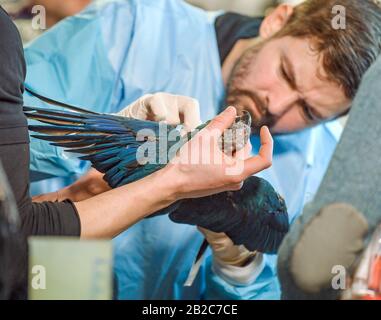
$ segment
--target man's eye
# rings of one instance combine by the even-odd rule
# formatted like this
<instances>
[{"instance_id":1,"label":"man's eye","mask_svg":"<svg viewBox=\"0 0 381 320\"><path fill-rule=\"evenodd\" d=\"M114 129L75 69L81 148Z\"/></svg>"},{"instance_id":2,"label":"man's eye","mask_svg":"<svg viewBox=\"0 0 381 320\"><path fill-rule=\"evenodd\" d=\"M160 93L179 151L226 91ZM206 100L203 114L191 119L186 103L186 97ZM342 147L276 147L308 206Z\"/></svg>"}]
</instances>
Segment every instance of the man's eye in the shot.
<instances>
[{"instance_id":1,"label":"man's eye","mask_svg":"<svg viewBox=\"0 0 381 320\"><path fill-rule=\"evenodd\" d=\"M288 74L283 64L281 64L281 73L284 79L289 83L291 83L291 79Z\"/></svg>"},{"instance_id":2,"label":"man's eye","mask_svg":"<svg viewBox=\"0 0 381 320\"><path fill-rule=\"evenodd\" d=\"M302 102L301 105L302 110L304 115L307 119L309 121L314 122L319 121L318 117L315 115L309 106Z\"/></svg>"}]
</instances>

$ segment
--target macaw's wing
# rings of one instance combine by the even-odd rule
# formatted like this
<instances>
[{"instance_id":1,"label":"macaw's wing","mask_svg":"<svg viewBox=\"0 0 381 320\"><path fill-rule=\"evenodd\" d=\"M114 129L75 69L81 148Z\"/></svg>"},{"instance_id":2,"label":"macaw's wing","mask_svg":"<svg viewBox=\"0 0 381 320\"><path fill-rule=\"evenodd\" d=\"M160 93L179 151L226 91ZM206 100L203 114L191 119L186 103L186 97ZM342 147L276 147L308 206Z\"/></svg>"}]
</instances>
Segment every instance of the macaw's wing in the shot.
<instances>
[{"instance_id":1,"label":"macaw's wing","mask_svg":"<svg viewBox=\"0 0 381 320\"><path fill-rule=\"evenodd\" d=\"M104 178L109 184L113 188L138 180L162 168L166 164L168 149L177 142L175 141L168 144L168 135L175 127L148 121L144 121L107 114L99 114L76 108L78 112L30 107L24 107L24 112L27 117L49 125L29 125L29 130L44 134L31 136L33 137L51 142L52 145L62 147L68 152L79 154L81 159L91 161L94 168L105 174Z\"/></svg>"},{"instance_id":2,"label":"macaw's wing","mask_svg":"<svg viewBox=\"0 0 381 320\"><path fill-rule=\"evenodd\" d=\"M273 254L277 252L282 241L289 229L289 222L287 208L285 202L267 181L258 177L252 176L246 180L241 190L234 192L227 192L198 199L190 199L184 200L178 208L170 214L171 220L175 222L200 226L204 228L218 233L223 232L227 234L235 245L243 245L251 251L256 251Z\"/></svg>"}]
</instances>

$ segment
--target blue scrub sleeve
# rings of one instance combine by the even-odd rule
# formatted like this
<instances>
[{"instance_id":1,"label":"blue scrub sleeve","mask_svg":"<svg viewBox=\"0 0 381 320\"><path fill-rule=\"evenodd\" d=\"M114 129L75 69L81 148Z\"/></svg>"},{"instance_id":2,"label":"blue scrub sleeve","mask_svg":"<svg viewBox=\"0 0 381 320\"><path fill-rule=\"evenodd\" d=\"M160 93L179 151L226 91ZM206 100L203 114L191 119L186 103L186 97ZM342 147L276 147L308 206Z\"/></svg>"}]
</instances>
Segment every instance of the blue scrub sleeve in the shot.
<instances>
[{"instance_id":1,"label":"blue scrub sleeve","mask_svg":"<svg viewBox=\"0 0 381 320\"><path fill-rule=\"evenodd\" d=\"M208 300L276 300L280 299L280 287L274 269L272 261L268 261L266 256L261 264L257 266L257 271L252 271L259 273L249 283L241 284L234 283L218 275L213 265L212 256L209 256L206 261L205 284L205 298Z\"/></svg>"}]
</instances>

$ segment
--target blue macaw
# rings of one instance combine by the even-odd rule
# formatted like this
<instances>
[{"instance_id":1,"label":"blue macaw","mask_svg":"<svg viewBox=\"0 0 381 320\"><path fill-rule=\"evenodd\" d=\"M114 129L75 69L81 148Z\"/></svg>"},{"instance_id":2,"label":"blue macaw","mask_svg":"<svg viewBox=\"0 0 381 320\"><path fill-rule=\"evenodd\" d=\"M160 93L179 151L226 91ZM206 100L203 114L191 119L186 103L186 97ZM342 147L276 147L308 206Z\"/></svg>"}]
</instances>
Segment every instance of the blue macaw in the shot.
<instances>
[{"instance_id":1,"label":"blue macaw","mask_svg":"<svg viewBox=\"0 0 381 320\"><path fill-rule=\"evenodd\" d=\"M104 179L113 189L143 178L164 167L177 151L199 131L203 129L208 123L204 123L192 132L181 137L178 133L177 139L170 139L177 127L169 125L162 126L160 123L98 113L74 107L69 107L77 112L71 111L29 107L24 107L24 112L29 119L39 120L50 125L30 125L29 130L47 135L34 135L34 137L52 142L54 146L65 147L70 153L82 154L81 160L89 160L96 169L104 174ZM182 223L199 226L215 232L225 232L236 245L244 245L248 250L266 253L276 253L289 227L289 222L285 202L266 180L253 176L248 179L241 190L236 192L228 192L199 199L192 199L180 201L169 207L154 214L157 215L168 213L172 221ZM237 119L229 131L222 136L223 143L221 147L233 151L244 146L249 138L251 130L250 115L247 113ZM155 157L142 163L138 150L146 143L154 143ZM141 139L136 139L142 129L151 134ZM239 143L239 136L231 131L239 132L242 128L241 135L243 142ZM163 153L166 159L164 164L158 160L163 158ZM160 143L162 138L166 140L164 144Z\"/></svg>"}]
</instances>

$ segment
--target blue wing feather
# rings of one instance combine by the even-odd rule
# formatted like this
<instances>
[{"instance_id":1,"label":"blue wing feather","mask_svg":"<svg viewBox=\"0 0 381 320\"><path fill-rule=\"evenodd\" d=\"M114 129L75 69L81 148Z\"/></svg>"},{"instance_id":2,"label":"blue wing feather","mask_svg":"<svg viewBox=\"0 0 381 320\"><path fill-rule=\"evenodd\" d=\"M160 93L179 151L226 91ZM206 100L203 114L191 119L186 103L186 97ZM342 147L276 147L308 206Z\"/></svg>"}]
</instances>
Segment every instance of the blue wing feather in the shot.
<instances>
[{"instance_id":1,"label":"blue wing feather","mask_svg":"<svg viewBox=\"0 0 381 320\"><path fill-rule=\"evenodd\" d=\"M28 118L40 121L49 125L30 125L29 130L43 134L31 135L36 138L48 141L53 145L65 148L65 151L82 155L80 159L91 161L93 166L99 171L105 174L104 179L114 188L140 179L160 169L164 166L156 163L140 164L137 158L137 150L148 140L158 141L161 132L159 123L148 121L144 121L112 115L91 113L80 113L71 111L29 107L24 107L24 112ZM148 129L153 135L137 142L137 135L141 129ZM164 135L168 136L169 131L176 128L172 126L168 126ZM169 148L176 142L168 143Z\"/></svg>"}]
</instances>

